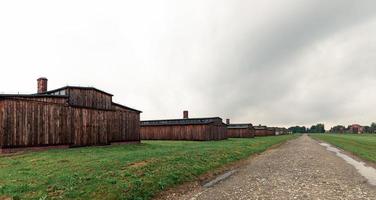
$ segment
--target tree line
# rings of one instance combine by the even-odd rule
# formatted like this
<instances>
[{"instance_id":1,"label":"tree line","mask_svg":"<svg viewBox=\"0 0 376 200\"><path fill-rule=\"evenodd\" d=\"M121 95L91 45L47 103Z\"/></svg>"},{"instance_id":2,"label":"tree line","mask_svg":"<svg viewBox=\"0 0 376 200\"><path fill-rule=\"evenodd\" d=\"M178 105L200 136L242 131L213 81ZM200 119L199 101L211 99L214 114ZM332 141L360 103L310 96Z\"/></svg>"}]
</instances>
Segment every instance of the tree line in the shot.
<instances>
[{"instance_id":1,"label":"tree line","mask_svg":"<svg viewBox=\"0 0 376 200\"><path fill-rule=\"evenodd\" d=\"M336 133L352 133L353 131L351 125L347 127L346 127L342 125L339 125L332 127L329 132ZM369 126L361 126L361 132L364 133L376 133L376 123L374 122Z\"/></svg>"},{"instance_id":2,"label":"tree line","mask_svg":"<svg viewBox=\"0 0 376 200\"><path fill-rule=\"evenodd\" d=\"M313 125L309 128L304 126L294 126L287 129L293 133L325 133L325 125L320 123L319 124ZM350 125L347 127L346 127L342 125L335 125L337 126L332 127L329 132L336 133L353 133L353 130L351 125ZM361 126L362 132L363 133L376 133L376 123L374 122L369 126Z\"/></svg>"},{"instance_id":3,"label":"tree line","mask_svg":"<svg viewBox=\"0 0 376 200\"><path fill-rule=\"evenodd\" d=\"M319 124L313 125L309 128L308 128L304 126L294 126L287 129L293 133L325 133L325 125L320 123Z\"/></svg>"}]
</instances>

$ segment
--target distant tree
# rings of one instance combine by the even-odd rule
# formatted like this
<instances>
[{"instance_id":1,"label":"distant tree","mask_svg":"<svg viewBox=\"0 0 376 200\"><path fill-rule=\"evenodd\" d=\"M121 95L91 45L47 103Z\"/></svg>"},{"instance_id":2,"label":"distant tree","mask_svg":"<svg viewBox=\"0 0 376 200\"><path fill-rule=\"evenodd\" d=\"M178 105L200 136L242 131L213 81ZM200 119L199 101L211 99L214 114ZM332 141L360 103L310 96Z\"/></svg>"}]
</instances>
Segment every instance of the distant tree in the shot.
<instances>
[{"instance_id":1,"label":"distant tree","mask_svg":"<svg viewBox=\"0 0 376 200\"><path fill-rule=\"evenodd\" d=\"M346 127L341 125L338 125L333 127L330 129L331 134L332 133L344 133L346 131Z\"/></svg>"},{"instance_id":2,"label":"distant tree","mask_svg":"<svg viewBox=\"0 0 376 200\"><path fill-rule=\"evenodd\" d=\"M305 126L299 127L301 126L293 126L295 127L291 127L287 129L293 133L307 133L307 130Z\"/></svg>"},{"instance_id":3,"label":"distant tree","mask_svg":"<svg viewBox=\"0 0 376 200\"><path fill-rule=\"evenodd\" d=\"M376 133L376 123L374 122L373 122L370 127L370 132L372 133Z\"/></svg>"},{"instance_id":4,"label":"distant tree","mask_svg":"<svg viewBox=\"0 0 376 200\"><path fill-rule=\"evenodd\" d=\"M324 124L319 124L311 126L310 130L309 128L309 133L325 133L325 128Z\"/></svg>"},{"instance_id":5,"label":"distant tree","mask_svg":"<svg viewBox=\"0 0 376 200\"><path fill-rule=\"evenodd\" d=\"M371 127L369 126L364 126L363 129L364 129L364 133L372 133Z\"/></svg>"}]
</instances>

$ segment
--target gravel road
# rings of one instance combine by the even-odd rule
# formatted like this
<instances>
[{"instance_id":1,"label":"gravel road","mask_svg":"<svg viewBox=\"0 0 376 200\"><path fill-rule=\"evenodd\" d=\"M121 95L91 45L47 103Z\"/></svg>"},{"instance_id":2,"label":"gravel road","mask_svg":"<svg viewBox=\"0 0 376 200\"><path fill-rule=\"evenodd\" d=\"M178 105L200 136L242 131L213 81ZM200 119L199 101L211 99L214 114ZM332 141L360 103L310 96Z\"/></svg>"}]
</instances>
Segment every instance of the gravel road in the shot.
<instances>
[{"instance_id":1,"label":"gravel road","mask_svg":"<svg viewBox=\"0 0 376 200\"><path fill-rule=\"evenodd\" d=\"M287 199L321 199L323 200L354 199L358 200L363 199L376 200L376 187L368 184L366 179L359 174L354 167L348 164L333 153L328 151L316 141L305 135L288 142L275 149L270 150L258 156L247 161L245 166L240 167L234 175L210 188L198 187L187 193L181 195L175 194L170 194L163 199L167 199L227 200L234 199L276 199L280 200Z\"/></svg>"}]
</instances>

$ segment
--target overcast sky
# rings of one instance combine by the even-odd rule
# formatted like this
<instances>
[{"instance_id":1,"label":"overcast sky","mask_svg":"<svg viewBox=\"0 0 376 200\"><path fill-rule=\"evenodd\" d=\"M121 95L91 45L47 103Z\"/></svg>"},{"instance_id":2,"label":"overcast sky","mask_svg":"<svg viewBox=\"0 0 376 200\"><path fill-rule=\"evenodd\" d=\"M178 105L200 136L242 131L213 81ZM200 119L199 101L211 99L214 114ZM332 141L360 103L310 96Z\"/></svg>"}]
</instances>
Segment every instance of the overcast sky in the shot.
<instances>
[{"instance_id":1,"label":"overcast sky","mask_svg":"<svg viewBox=\"0 0 376 200\"><path fill-rule=\"evenodd\" d=\"M36 79L41 76L49 78L49 90L67 85L93 86L114 94L114 101L143 111L141 119L180 118L183 110L190 110L190 117L202 117L217 116L230 119L234 122L249 122L274 126L309 125L319 122L326 123L327 128L332 125L358 123L367 125L376 120L376 1L372 0L266 0L260 1L240 0L164 0L94 1L10 0L0 2L0 64L1 70L0 93L36 93Z\"/></svg>"}]
</instances>

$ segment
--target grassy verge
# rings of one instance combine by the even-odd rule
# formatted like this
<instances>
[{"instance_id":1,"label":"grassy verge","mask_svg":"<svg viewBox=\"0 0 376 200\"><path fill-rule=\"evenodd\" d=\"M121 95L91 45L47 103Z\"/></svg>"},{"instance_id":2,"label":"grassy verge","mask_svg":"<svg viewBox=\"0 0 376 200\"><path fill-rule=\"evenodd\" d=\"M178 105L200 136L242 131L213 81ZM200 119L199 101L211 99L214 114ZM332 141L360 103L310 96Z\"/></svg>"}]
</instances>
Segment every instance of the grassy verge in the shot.
<instances>
[{"instance_id":1,"label":"grassy verge","mask_svg":"<svg viewBox=\"0 0 376 200\"><path fill-rule=\"evenodd\" d=\"M59 150L51 150L43 152L35 152L9 157L0 157L0 197L12 197L16 199L149 199L158 192L181 183L194 180L200 175L224 165L247 157L255 153L261 152L273 145L283 142L297 136L286 136L268 137L245 139L232 139L216 142L162 141L144 141L139 145L125 145L101 147L94 147Z\"/></svg>"},{"instance_id":2,"label":"grassy verge","mask_svg":"<svg viewBox=\"0 0 376 200\"><path fill-rule=\"evenodd\" d=\"M376 163L376 135L374 134L364 134L360 135L350 134L311 134L310 136L317 139L324 141L325 141L338 147L342 149L353 153L363 159L374 162Z\"/></svg>"}]
</instances>

